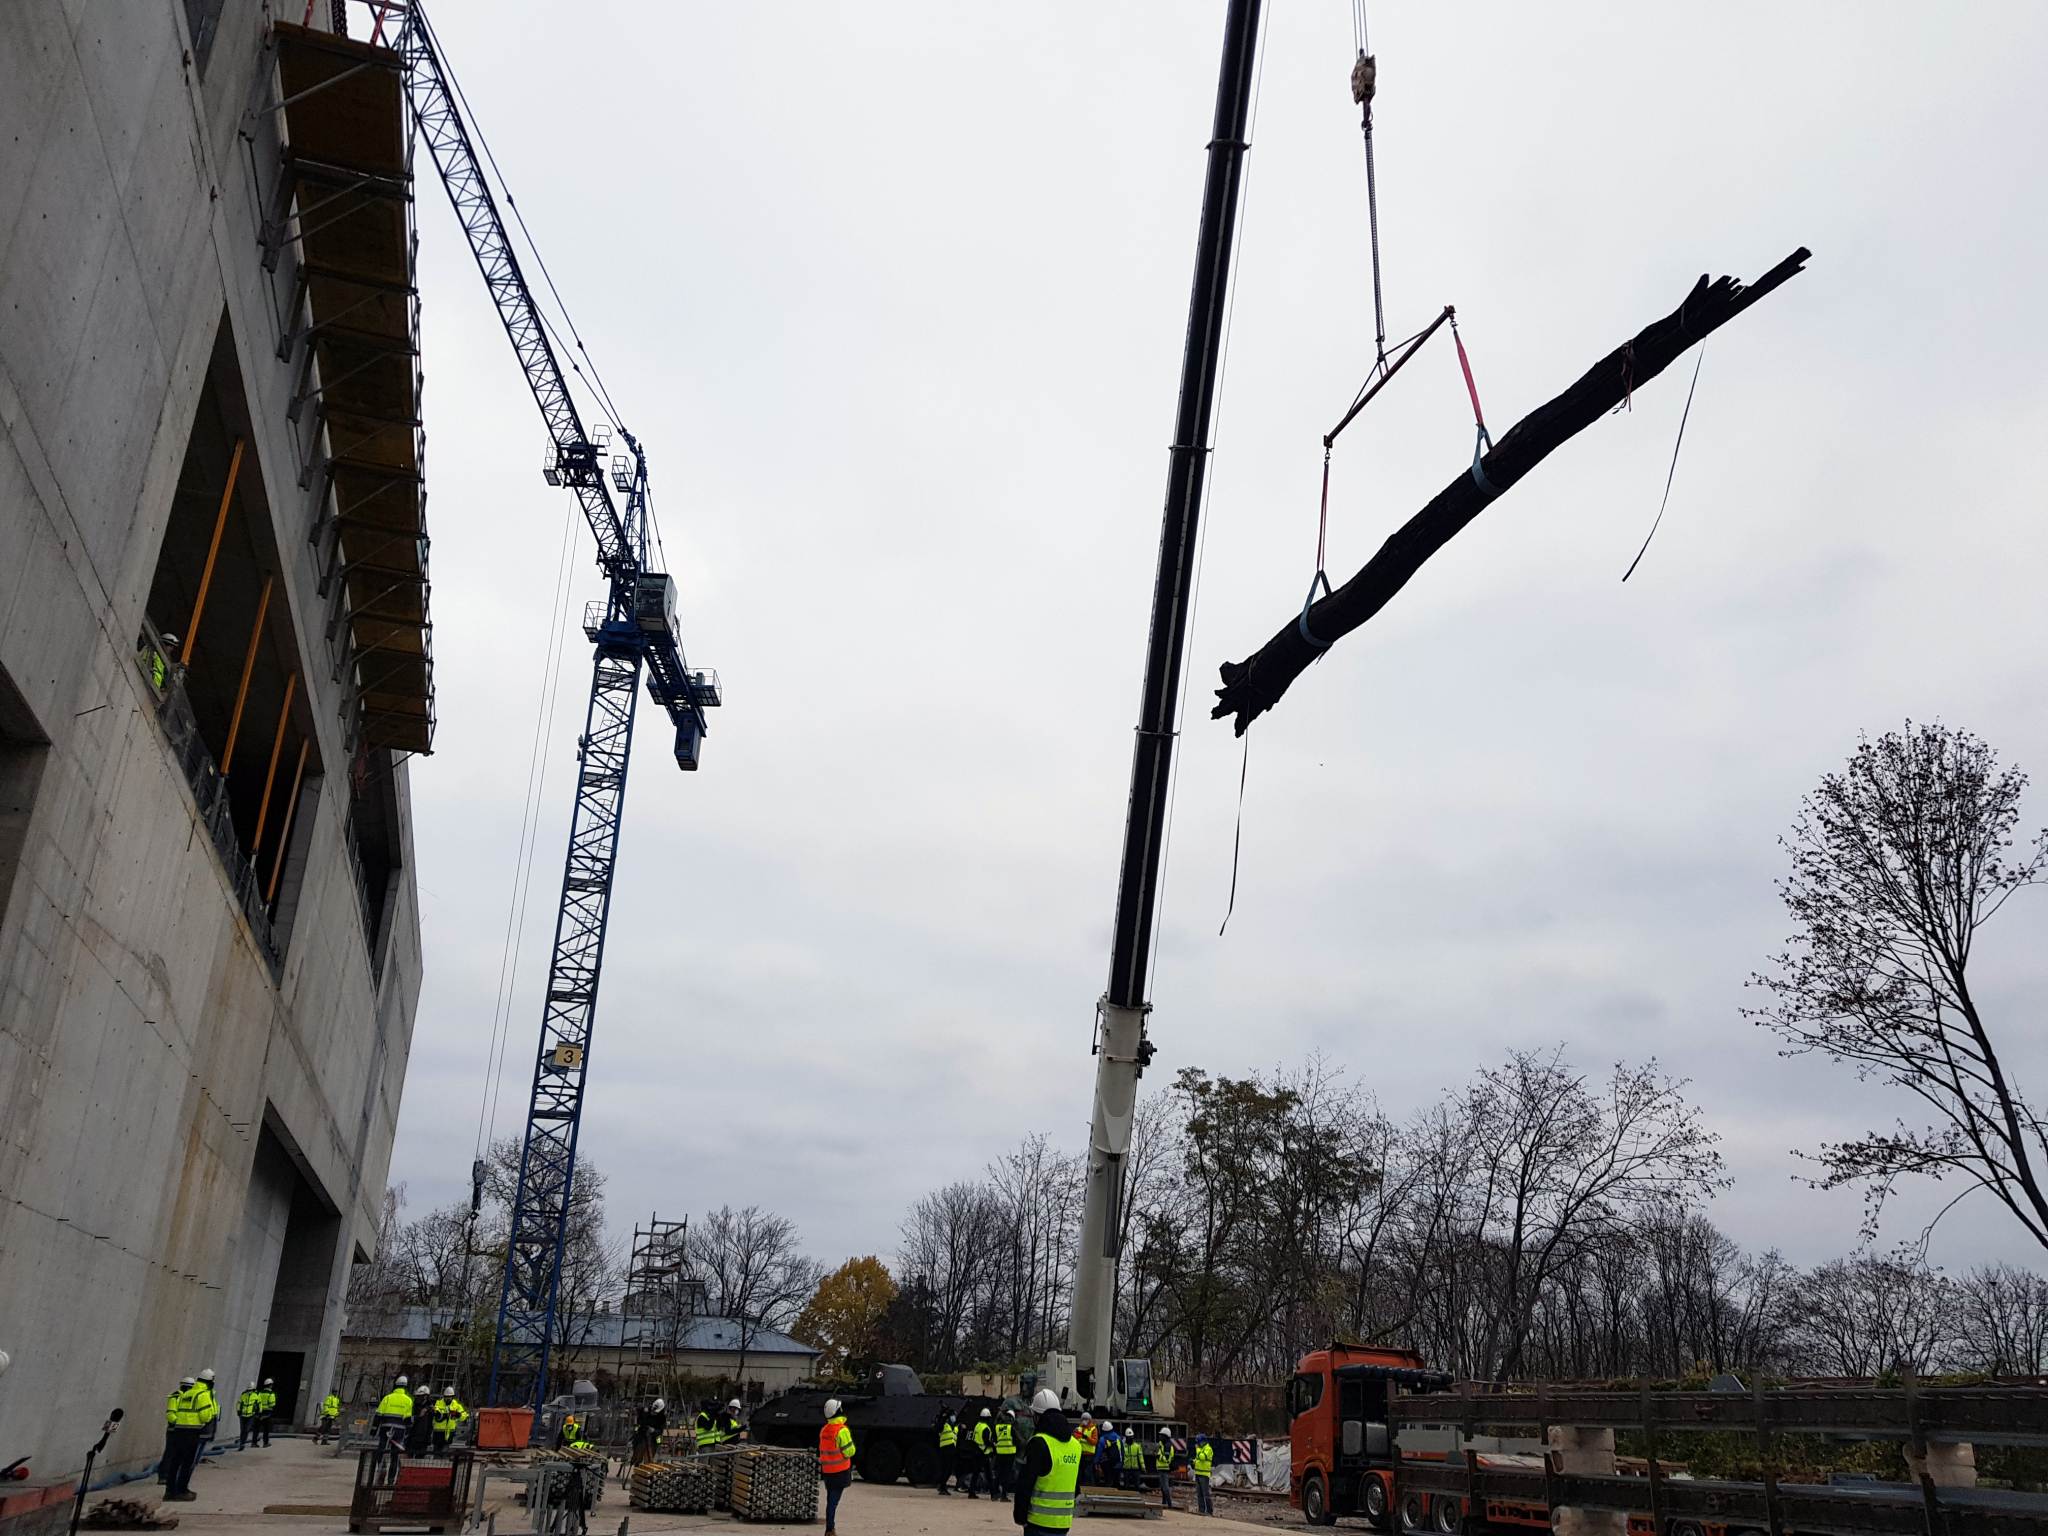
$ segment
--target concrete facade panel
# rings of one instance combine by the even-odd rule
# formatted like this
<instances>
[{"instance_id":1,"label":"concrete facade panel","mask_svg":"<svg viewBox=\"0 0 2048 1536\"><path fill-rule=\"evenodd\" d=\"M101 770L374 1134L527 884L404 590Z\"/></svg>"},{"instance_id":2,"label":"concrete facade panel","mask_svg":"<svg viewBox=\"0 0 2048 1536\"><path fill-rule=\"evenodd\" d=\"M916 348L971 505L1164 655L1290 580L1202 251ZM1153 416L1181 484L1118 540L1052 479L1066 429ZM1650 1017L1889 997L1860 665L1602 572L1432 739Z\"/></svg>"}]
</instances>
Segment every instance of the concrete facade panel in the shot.
<instances>
[{"instance_id":1,"label":"concrete facade panel","mask_svg":"<svg viewBox=\"0 0 2048 1536\"><path fill-rule=\"evenodd\" d=\"M117 6L20 0L0 10L0 381L0 668L47 742L30 806L7 824L20 849L0 918L0 1285L14 1365L0 1381L0 1440L52 1476L74 1465L110 1406L124 1406L137 1430L109 1447L108 1470L135 1470L156 1456L156 1409L180 1375L213 1365L226 1400L255 1373L266 1343L307 1353L315 1397L333 1366L350 1256L373 1245L422 974L405 768L394 771L402 847L379 954L363 932L348 850L348 749L305 537L311 511L285 406L292 368L275 356L275 290L260 266L255 201L235 152L235 128L268 64L260 4L229 0L203 86L186 65L182 0L137 0ZM275 552L282 627L294 636L319 767L295 816L290 937L276 969L252 930L132 655L203 391L231 387L249 437L247 509L266 520L258 546Z\"/></svg>"}]
</instances>

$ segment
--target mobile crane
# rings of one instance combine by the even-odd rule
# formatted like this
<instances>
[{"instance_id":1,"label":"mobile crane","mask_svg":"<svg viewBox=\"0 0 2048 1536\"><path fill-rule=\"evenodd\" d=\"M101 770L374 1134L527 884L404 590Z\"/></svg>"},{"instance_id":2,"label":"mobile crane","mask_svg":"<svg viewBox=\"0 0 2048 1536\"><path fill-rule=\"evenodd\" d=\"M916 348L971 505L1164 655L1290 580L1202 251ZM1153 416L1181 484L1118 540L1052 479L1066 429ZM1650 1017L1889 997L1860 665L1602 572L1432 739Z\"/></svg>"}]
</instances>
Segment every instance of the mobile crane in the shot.
<instances>
[{"instance_id":1,"label":"mobile crane","mask_svg":"<svg viewBox=\"0 0 2048 1536\"><path fill-rule=\"evenodd\" d=\"M1148 975L1181 677L1197 548L1197 534L1227 302L1230 259L1254 78L1260 0L1230 0L1226 25L1163 521L1116 911L1109 985L1098 1005L1093 1048L1097 1063L1088 1150L1082 1232L1076 1260L1071 1336L1075 1351L1073 1390L1084 1404L1103 1405L1117 1418L1152 1412L1153 1391L1148 1361L1112 1361L1111 1333L1121 1236L1124 1163L1130 1147L1137 1080L1154 1053L1146 1031Z\"/></svg>"},{"instance_id":2,"label":"mobile crane","mask_svg":"<svg viewBox=\"0 0 2048 1536\"><path fill-rule=\"evenodd\" d=\"M619 426L626 453L605 458L609 442L603 427L587 432L488 185L433 30L415 0L397 35L415 121L459 218L550 435L543 478L574 491L590 526L610 592L585 610L584 629L596 653L585 727L578 743L579 770L493 1349L489 1402L497 1405L544 1402L573 1178L638 691L644 668L648 693L675 725L675 758L681 770L696 770L707 728L704 711L722 702L716 673L690 670L676 633L676 585L669 574L651 569L647 458L639 440Z\"/></svg>"}]
</instances>

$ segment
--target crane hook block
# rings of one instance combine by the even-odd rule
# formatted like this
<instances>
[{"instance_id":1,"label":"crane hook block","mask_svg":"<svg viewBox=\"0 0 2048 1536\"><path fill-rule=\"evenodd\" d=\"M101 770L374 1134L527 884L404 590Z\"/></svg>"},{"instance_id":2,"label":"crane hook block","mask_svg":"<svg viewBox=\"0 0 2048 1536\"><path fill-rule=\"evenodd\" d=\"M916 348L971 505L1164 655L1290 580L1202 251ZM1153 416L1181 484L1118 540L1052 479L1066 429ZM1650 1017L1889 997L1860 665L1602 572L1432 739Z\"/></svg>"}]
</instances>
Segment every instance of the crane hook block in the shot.
<instances>
[{"instance_id":1,"label":"crane hook block","mask_svg":"<svg viewBox=\"0 0 2048 1536\"><path fill-rule=\"evenodd\" d=\"M1354 102L1363 106L1369 106L1375 94L1376 86L1376 58L1361 51L1358 55L1351 76L1351 85Z\"/></svg>"},{"instance_id":2,"label":"crane hook block","mask_svg":"<svg viewBox=\"0 0 2048 1536\"><path fill-rule=\"evenodd\" d=\"M683 771L695 771L698 767L704 733L695 714L687 714L677 725L675 744L675 754L679 769Z\"/></svg>"}]
</instances>

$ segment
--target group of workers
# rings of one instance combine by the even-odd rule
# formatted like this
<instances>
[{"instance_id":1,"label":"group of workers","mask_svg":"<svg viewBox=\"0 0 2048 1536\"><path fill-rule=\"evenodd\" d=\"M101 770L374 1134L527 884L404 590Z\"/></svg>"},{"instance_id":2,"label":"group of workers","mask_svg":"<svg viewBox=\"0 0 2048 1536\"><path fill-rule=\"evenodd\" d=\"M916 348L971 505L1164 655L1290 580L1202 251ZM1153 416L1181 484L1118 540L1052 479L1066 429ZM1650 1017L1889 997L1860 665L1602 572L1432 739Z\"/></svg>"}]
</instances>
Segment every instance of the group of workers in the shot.
<instances>
[{"instance_id":1,"label":"group of workers","mask_svg":"<svg viewBox=\"0 0 2048 1536\"><path fill-rule=\"evenodd\" d=\"M410 1390L408 1378L401 1374L376 1406L373 1423L378 1435L378 1456L375 1468L389 1467L391 1478L395 1480L402 1458L444 1454L470 1416L451 1384L436 1398L429 1389L415 1396ZM323 1420L327 1420L330 1403L337 1417L339 1402L331 1394L322 1407Z\"/></svg>"},{"instance_id":2,"label":"group of workers","mask_svg":"<svg viewBox=\"0 0 2048 1536\"><path fill-rule=\"evenodd\" d=\"M1179 1453L1174 1439L1162 1433L1149 1450L1135 1426L1120 1434L1114 1424L1086 1412L1071 1426L1053 1391L1039 1391L1031 1406L1035 1421L1028 1441L1022 1437L1014 1411L984 1409L964 1432L955 1412L942 1412L936 1422L939 1457L938 1493L949 1494L954 1481L973 1499L979 1489L1012 1500L1014 1524L1059 1536L1071 1531L1079 1489L1085 1485L1142 1489L1149 1475L1157 1478L1163 1504L1172 1508L1171 1481ZM1206 1434L1197 1434L1188 1446L1187 1463L1193 1476L1198 1514L1213 1515L1212 1488L1215 1451ZM837 1438L830 1423L821 1439L821 1460L842 1440L850 1468L851 1444L841 1418ZM828 1536L834 1536L831 1512L837 1501L828 1494Z\"/></svg>"},{"instance_id":3,"label":"group of workers","mask_svg":"<svg viewBox=\"0 0 2048 1536\"><path fill-rule=\"evenodd\" d=\"M939 1459L938 1494L949 1495L955 1485L972 1499L984 1491L992 1498L1013 1498L1018 1476L1016 1464L1020 1452L1029 1458L1028 1444L1022 1444L1014 1410L984 1410L964 1429L955 1411L943 1410L935 1421ZM1178 1454L1175 1442L1162 1433L1149 1450L1135 1427L1120 1435L1114 1424L1084 1412L1069 1432L1078 1449L1077 1475L1080 1485L1142 1490L1155 1478L1165 1507L1172 1507L1171 1482ZM1187 1463L1195 1478L1198 1513L1212 1513L1210 1491L1215 1449L1201 1433L1189 1445ZM1040 1393L1032 1411L1040 1416L1035 1440L1043 1433L1044 1411L1058 1412L1058 1399L1048 1391Z\"/></svg>"},{"instance_id":4,"label":"group of workers","mask_svg":"<svg viewBox=\"0 0 2048 1536\"><path fill-rule=\"evenodd\" d=\"M207 1453L220 1425L221 1406L215 1390L216 1371L208 1367L194 1376L184 1376L166 1401L166 1444L157 1466L157 1481L165 1485L164 1500L186 1502L196 1499L189 1486L193 1473ZM267 1377L251 1382L234 1400L238 1425L236 1450L270 1448L278 1401L274 1379ZM315 1444L322 1444L334 1433L341 1406L337 1395L330 1391L322 1402Z\"/></svg>"}]
</instances>

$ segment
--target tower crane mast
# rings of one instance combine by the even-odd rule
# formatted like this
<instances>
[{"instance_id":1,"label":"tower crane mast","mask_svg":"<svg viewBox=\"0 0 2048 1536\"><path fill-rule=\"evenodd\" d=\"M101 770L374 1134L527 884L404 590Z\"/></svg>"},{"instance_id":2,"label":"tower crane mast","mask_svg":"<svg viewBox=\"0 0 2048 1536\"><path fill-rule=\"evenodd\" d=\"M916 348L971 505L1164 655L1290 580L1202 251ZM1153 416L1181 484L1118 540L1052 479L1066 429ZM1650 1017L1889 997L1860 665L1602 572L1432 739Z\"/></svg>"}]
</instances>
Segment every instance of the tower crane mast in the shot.
<instances>
[{"instance_id":1,"label":"tower crane mast","mask_svg":"<svg viewBox=\"0 0 2048 1536\"><path fill-rule=\"evenodd\" d=\"M544 478L574 490L594 536L609 594L587 608L583 626L596 651L559 905L494 1342L489 1402L544 1402L573 1187L575 1164L639 686L644 672L648 694L670 716L679 768L695 770L706 730L704 711L721 703L716 673L689 670L675 627L675 584L668 574L651 569L648 461L639 440L619 427L627 453L606 459L607 435L587 432L493 196L432 30L417 0L407 8L398 41L417 129L445 186L550 435Z\"/></svg>"}]
</instances>

